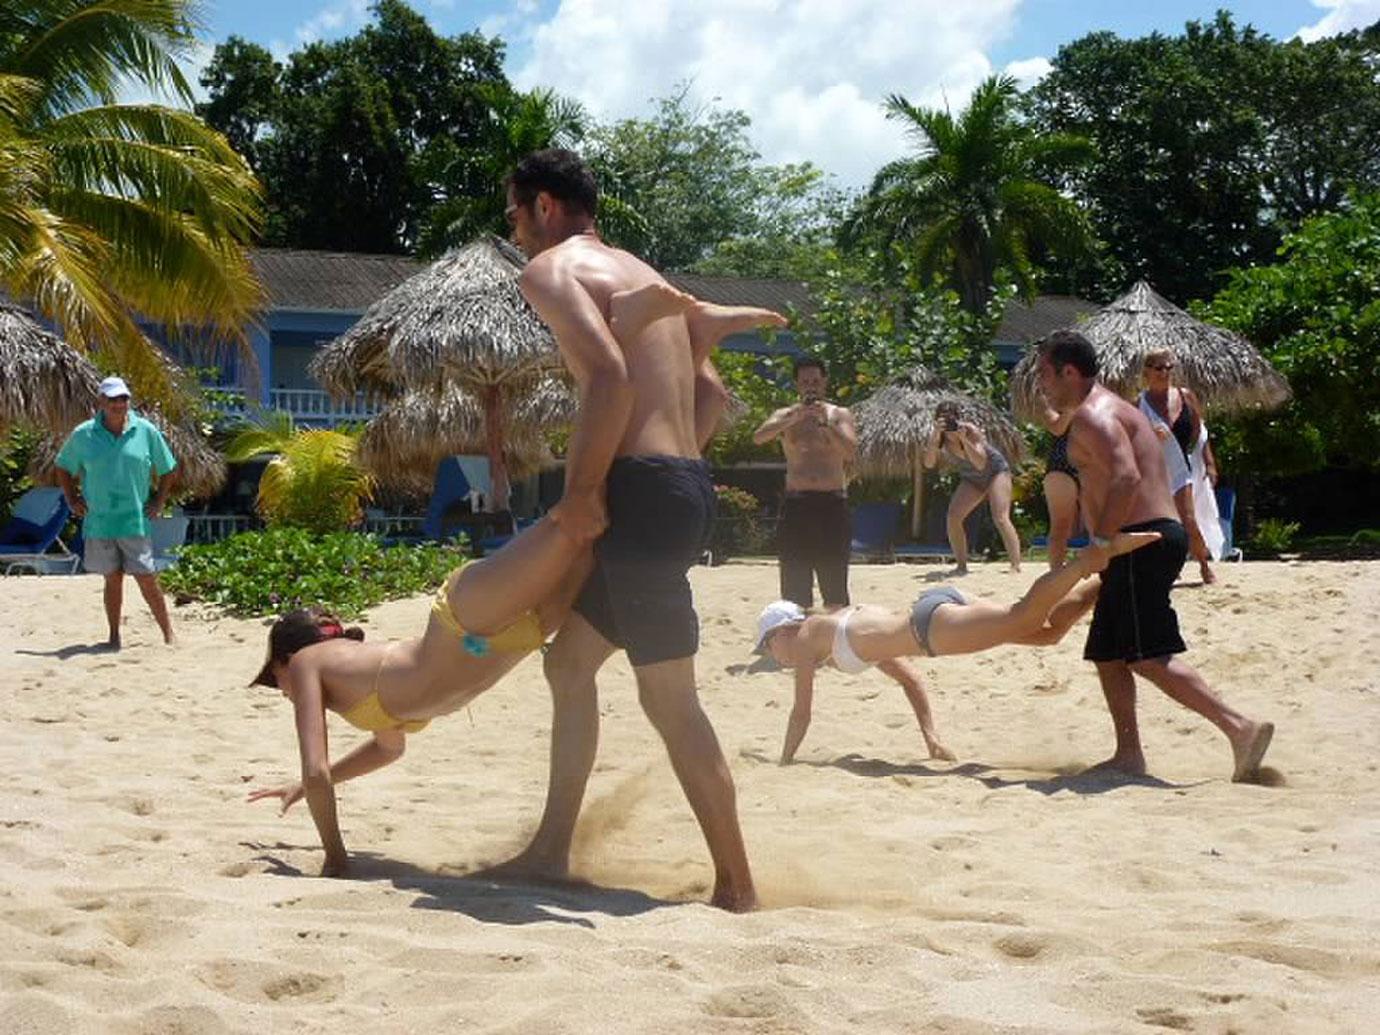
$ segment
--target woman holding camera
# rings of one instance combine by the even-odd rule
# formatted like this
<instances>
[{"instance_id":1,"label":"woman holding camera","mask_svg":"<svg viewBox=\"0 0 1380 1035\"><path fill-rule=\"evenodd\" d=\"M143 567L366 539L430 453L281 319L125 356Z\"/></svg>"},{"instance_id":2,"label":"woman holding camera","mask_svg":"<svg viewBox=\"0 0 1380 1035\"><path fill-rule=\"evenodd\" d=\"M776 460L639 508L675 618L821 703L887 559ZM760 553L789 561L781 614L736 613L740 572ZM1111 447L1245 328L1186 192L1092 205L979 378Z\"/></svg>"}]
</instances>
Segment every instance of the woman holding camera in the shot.
<instances>
[{"instance_id":1,"label":"woman holding camera","mask_svg":"<svg viewBox=\"0 0 1380 1035\"><path fill-rule=\"evenodd\" d=\"M968 547L964 524L966 518L983 500L987 500L992 518L1008 554L1013 572L1020 571L1021 550L1019 537L1011 520L1012 480L1010 464L1000 451L988 443L981 429L974 424L959 419L958 407L951 403L942 403L936 409L933 429L924 452L923 463L926 468L935 467L941 460L957 469L960 483L949 504L946 518L948 541L956 560L955 574L967 574Z\"/></svg>"}]
</instances>

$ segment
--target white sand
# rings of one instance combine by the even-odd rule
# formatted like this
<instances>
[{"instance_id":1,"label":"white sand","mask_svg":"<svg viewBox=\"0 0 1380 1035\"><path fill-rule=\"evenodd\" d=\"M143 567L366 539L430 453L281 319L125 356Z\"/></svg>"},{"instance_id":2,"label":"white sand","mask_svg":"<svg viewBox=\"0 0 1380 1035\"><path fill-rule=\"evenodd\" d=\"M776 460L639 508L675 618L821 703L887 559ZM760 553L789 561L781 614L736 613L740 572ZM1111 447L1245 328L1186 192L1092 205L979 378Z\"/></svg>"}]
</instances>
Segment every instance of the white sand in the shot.
<instances>
[{"instance_id":1,"label":"white sand","mask_svg":"<svg viewBox=\"0 0 1380 1035\"><path fill-rule=\"evenodd\" d=\"M296 752L288 707L274 692L243 687L263 656L263 626L174 612L183 643L167 651L131 585L122 654L63 652L104 636L96 577L0 581L0 1029L1 1033L544 1032L1333 1032L1375 1031L1380 1011L1380 675L1377 670L1380 563L1221 565L1222 585L1175 593L1192 660L1236 707L1279 724L1268 758L1276 786L1231 785L1228 744L1202 720L1148 688L1139 710L1153 780L1119 785L1060 777L1109 754L1112 734L1091 667L1080 661L1082 628L1057 648L922 662L942 738L963 761L931 765L900 690L879 674L820 676L815 722L793 768L775 766L789 704L786 674L743 674L755 613L775 591L775 568L751 564L693 573L703 625L702 694L730 758L765 911L740 918L701 905L711 876L703 844L619 657L605 669L603 737L577 844L576 870L598 887L556 890L501 886L463 876L518 849L535 824L544 794L550 703L535 660L473 706L412 738L403 761L340 791L345 837L365 876L340 883L311 877L322 861L307 809L244 802L248 789L294 776ZM937 569L878 565L854 569L854 598L904 607ZM429 602L423 597L378 608L366 625L373 637L413 635L422 628ZM987 565L963 582L964 590L1009 600L1033 578ZM332 719L337 754L361 736Z\"/></svg>"}]
</instances>

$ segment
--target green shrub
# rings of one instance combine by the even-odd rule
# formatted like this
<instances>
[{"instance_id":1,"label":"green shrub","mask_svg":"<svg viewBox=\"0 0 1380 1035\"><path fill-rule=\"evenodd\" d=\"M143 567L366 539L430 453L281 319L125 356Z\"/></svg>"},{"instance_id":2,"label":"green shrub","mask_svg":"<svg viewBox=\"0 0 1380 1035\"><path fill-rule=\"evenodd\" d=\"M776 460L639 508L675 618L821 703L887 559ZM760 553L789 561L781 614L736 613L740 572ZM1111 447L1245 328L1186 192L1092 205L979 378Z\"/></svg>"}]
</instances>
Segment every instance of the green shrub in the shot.
<instances>
[{"instance_id":1,"label":"green shrub","mask_svg":"<svg viewBox=\"0 0 1380 1035\"><path fill-rule=\"evenodd\" d=\"M718 504L718 512L711 541L711 548L716 561L734 555L762 553L767 547L768 535L760 516L761 501L746 489L716 484L715 488Z\"/></svg>"},{"instance_id":2,"label":"green shrub","mask_svg":"<svg viewBox=\"0 0 1380 1035\"><path fill-rule=\"evenodd\" d=\"M1251 541L1251 553L1267 556L1277 556L1289 550L1300 528L1299 522L1288 522L1281 519L1269 518L1260 522Z\"/></svg>"},{"instance_id":3,"label":"green shrub","mask_svg":"<svg viewBox=\"0 0 1380 1035\"><path fill-rule=\"evenodd\" d=\"M0 521L9 514L14 504L33 484L27 473L31 458L39 438L34 432L14 426L7 434L0 436Z\"/></svg>"},{"instance_id":4,"label":"green shrub","mask_svg":"<svg viewBox=\"0 0 1380 1035\"><path fill-rule=\"evenodd\" d=\"M220 542L183 547L177 564L163 573L162 582L177 598L210 602L237 616L272 615L303 606L320 605L350 619L377 603L438 588L448 573L467 558L464 541L447 545L385 546L378 537L348 531L317 535L300 528L282 527L237 534Z\"/></svg>"}]
</instances>

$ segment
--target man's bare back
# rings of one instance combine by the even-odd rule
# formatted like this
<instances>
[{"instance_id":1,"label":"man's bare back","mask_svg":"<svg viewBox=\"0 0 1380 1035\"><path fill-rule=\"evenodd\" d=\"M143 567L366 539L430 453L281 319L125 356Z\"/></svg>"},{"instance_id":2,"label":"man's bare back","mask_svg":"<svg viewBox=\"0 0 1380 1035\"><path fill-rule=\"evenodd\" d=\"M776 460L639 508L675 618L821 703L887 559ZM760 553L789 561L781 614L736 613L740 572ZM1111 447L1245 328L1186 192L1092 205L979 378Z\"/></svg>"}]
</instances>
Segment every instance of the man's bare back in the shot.
<instances>
[{"instance_id":1,"label":"man's bare back","mask_svg":"<svg viewBox=\"0 0 1380 1035\"><path fill-rule=\"evenodd\" d=\"M620 341L631 389L632 410L615 456L653 455L698 458L694 423L695 364L685 318L676 316L651 322L631 343ZM608 246L591 235L576 235L540 253L530 264L533 275L574 279L589 297L607 325L610 321L610 301L613 295L665 281L654 269L628 252ZM581 380L579 365L566 357L574 378Z\"/></svg>"},{"instance_id":2,"label":"man's bare back","mask_svg":"<svg viewBox=\"0 0 1380 1035\"><path fill-rule=\"evenodd\" d=\"M1069 427L1069 457L1080 473L1080 499L1088 517L1089 527L1107 534L1127 525L1159 519L1177 519L1159 442L1150 425L1138 409L1097 383L1074 412ZM1132 459L1137 478L1118 477L1116 470L1125 469L1116 461ZM1117 513L1115 528L1104 528L1103 516L1110 510ZM1130 456L1117 455L1125 449Z\"/></svg>"}]
</instances>

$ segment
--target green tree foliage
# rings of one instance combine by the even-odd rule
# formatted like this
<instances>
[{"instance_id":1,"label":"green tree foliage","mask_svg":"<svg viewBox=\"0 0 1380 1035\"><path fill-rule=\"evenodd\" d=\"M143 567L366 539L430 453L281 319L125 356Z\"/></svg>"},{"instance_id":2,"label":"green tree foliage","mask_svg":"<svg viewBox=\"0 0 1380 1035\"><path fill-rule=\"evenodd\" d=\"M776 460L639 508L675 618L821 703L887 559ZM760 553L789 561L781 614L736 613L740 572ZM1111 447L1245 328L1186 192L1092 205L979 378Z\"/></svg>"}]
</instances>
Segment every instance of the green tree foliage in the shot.
<instances>
[{"instance_id":1,"label":"green tree foliage","mask_svg":"<svg viewBox=\"0 0 1380 1035\"><path fill-rule=\"evenodd\" d=\"M1224 458L1223 469L1289 475L1326 466L1380 468L1380 193L1358 197L1346 211L1312 217L1286 239L1275 264L1231 272L1227 287L1208 306L1198 307L1201 317L1238 331L1254 343L1289 380L1295 398L1284 410L1236 421L1236 434L1227 438L1235 453Z\"/></svg>"},{"instance_id":2,"label":"green tree foliage","mask_svg":"<svg viewBox=\"0 0 1380 1035\"><path fill-rule=\"evenodd\" d=\"M917 154L884 165L845 229L845 241L903 247L918 272L957 291L970 314L986 312L1002 272L1029 297L1036 293L1037 277L1033 257L1042 250L1073 259L1085 258L1093 248L1093 237L1080 209L1053 186L1058 174L1087 161L1092 152L1086 140L1073 134L1038 132L1018 115L1016 82L1008 77L992 77L979 86L966 109L956 117L946 110L919 108L897 94L887 101L888 117L902 121L917 144Z\"/></svg>"},{"instance_id":3,"label":"green tree foliage","mask_svg":"<svg viewBox=\"0 0 1380 1035\"><path fill-rule=\"evenodd\" d=\"M684 87L657 102L655 114L649 119L628 119L592 129L585 150L605 195L616 209L601 215L601 230L607 239L638 254L659 269L770 276L800 276L816 267L817 248L827 238L841 195L828 186L821 171L810 165L764 166L749 137L750 118L742 111L692 104Z\"/></svg>"},{"instance_id":4,"label":"green tree foliage","mask_svg":"<svg viewBox=\"0 0 1380 1035\"><path fill-rule=\"evenodd\" d=\"M260 478L257 505L269 525L296 527L319 533L339 531L358 523L363 515L363 504L373 496L374 481L354 464L358 433L347 430L295 429L291 416L279 410L264 414L262 422L245 427L230 440L224 453L233 462L270 454L274 456Z\"/></svg>"},{"instance_id":5,"label":"green tree foliage","mask_svg":"<svg viewBox=\"0 0 1380 1035\"><path fill-rule=\"evenodd\" d=\"M132 82L190 103L190 90L177 66L196 42L193 0L142 0L138 3L88 0L9 0L0 7L0 291L32 302L78 348L97 349L133 381L142 399L170 404L177 391L174 373L139 329L134 314L174 327L201 325L236 340L261 303L261 293L242 247L257 231L261 214L259 187L248 166L223 137L187 111L156 104L119 104L120 91Z\"/></svg>"},{"instance_id":6,"label":"green tree foliage","mask_svg":"<svg viewBox=\"0 0 1380 1035\"><path fill-rule=\"evenodd\" d=\"M1249 28L1238 28L1225 11L1210 23L1189 22L1182 36L1153 35L1126 41L1109 32L1094 33L1061 48L1050 72L1028 95L1033 120L1047 132L1080 134L1094 141L1098 160L1068 175L1062 183L1088 209L1097 232L1111 252L1096 268L1063 268L1074 287L1098 297L1113 294L1140 276L1178 303L1211 296L1229 268L1270 261L1284 231L1310 214L1336 207L1350 184L1380 185L1380 87L1373 72L1378 52L1373 36L1355 34L1308 43L1280 43Z\"/></svg>"},{"instance_id":7,"label":"green tree foliage","mask_svg":"<svg viewBox=\"0 0 1380 1035\"><path fill-rule=\"evenodd\" d=\"M502 70L503 42L474 33L442 38L403 0L379 0L373 6L375 21L351 38L305 45L280 66L263 48L235 37L219 46L201 81L211 96L198 110L237 144L263 180L270 203L266 242L275 245L388 253L414 250L425 229L432 206L461 194L488 195L495 189L492 181L472 182L473 167L494 141L495 98L511 91Z\"/></svg>"}]
</instances>

